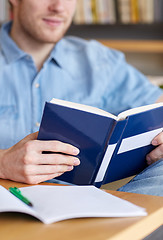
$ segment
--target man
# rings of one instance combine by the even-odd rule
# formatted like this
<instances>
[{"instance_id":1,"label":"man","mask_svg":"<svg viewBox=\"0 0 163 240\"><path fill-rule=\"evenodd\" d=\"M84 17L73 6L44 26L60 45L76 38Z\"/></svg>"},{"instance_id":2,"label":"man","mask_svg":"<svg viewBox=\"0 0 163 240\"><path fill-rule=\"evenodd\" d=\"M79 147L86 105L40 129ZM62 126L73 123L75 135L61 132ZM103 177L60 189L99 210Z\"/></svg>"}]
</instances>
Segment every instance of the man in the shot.
<instances>
[{"instance_id":1,"label":"man","mask_svg":"<svg viewBox=\"0 0 163 240\"><path fill-rule=\"evenodd\" d=\"M9 0L13 7L14 19L13 23L8 23L2 27L0 38L1 53L0 54L0 96L1 100L0 113L0 131L1 135L0 146L0 178L8 179L33 184L52 179L58 176L80 164L80 162L77 156L80 150L68 144L56 141L37 141L37 134L45 101L50 101L53 97L96 106L109 111L115 114L129 108L152 103L158 101L163 101L163 97L161 89L151 85L145 77L125 62L123 54L106 48L95 41L88 42L77 38L63 38L64 35L71 23L75 10L77 0ZM162 185L159 181L163 178L163 164L161 159L163 156L163 134L161 133L151 143L158 147L147 156L147 160L149 164L154 162L147 171L149 175L156 171L152 180L150 177L150 185L153 184L152 190L145 186L147 181L146 176L142 178L143 184L132 184L132 188L125 190L158 195L163 194ZM54 154L42 154L43 151L50 151Z\"/></svg>"}]
</instances>

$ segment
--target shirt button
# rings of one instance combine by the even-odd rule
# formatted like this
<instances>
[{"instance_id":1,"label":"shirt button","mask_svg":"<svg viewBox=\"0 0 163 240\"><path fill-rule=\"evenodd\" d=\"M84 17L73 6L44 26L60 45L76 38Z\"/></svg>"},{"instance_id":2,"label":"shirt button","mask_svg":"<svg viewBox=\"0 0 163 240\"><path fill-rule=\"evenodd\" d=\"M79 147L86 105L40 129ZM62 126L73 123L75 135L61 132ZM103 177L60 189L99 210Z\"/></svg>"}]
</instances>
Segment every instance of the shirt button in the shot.
<instances>
[{"instance_id":1,"label":"shirt button","mask_svg":"<svg viewBox=\"0 0 163 240\"><path fill-rule=\"evenodd\" d=\"M40 123L38 122L35 123L36 127L40 127Z\"/></svg>"},{"instance_id":2,"label":"shirt button","mask_svg":"<svg viewBox=\"0 0 163 240\"><path fill-rule=\"evenodd\" d=\"M40 86L39 82L38 84L37 82L35 85L36 88L39 88Z\"/></svg>"}]
</instances>

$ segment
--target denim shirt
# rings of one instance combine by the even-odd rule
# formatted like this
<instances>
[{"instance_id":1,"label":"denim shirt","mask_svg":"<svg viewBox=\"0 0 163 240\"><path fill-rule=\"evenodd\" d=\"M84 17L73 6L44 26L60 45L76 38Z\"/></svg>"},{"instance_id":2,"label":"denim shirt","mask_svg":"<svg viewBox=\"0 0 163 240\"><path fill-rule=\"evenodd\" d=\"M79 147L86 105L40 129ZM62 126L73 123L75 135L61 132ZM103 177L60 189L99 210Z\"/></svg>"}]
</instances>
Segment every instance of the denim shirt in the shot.
<instances>
[{"instance_id":1,"label":"denim shirt","mask_svg":"<svg viewBox=\"0 0 163 240\"><path fill-rule=\"evenodd\" d=\"M65 37L56 44L50 55L39 72L36 67L32 57L20 49L10 37L9 34L12 22L3 25L0 32L0 149L8 148L20 140L28 134L39 130L40 123L45 101L50 101L53 97L70 101L91 105L103 109L112 113L117 114L127 109L153 103L163 93L161 89L153 85L139 72L127 63L122 53L105 47L96 41L88 41L73 37Z\"/></svg>"}]
</instances>

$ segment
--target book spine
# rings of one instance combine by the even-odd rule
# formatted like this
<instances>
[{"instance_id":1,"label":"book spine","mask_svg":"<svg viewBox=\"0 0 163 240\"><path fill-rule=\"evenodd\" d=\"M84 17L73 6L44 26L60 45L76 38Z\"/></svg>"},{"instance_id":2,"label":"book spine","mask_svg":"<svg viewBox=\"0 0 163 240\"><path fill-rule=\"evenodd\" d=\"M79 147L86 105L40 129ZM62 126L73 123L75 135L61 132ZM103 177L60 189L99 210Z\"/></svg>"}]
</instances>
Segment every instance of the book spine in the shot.
<instances>
[{"instance_id":1,"label":"book spine","mask_svg":"<svg viewBox=\"0 0 163 240\"><path fill-rule=\"evenodd\" d=\"M124 24L130 24L131 22L131 9L130 0L118 0L118 10L119 14L120 22Z\"/></svg>"},{"instance_id":2,"label":"book spine","mask_svg":"<svg viewBox=\"0 0 163 240\"><path fill-rule=\"evenodd\" d=\"M154 0L150 0L146 1L146 23L153 23L154 21Z\"/></svg>"},{"instance_id":3,"label":"book spine","mask_svg":"<svg viewBox=\"0 0 163 240\"><path fill-rule=\"evenodd\" d=\"M79 24L88 24L92 23L99 24L113 24L117 23L128 24L138 24L136 23L150 24L156 22L163 22L163 0L81 0L77 2L77 10L74 19L74 23ZM5 0L0 0L1 2Z\"/></svg>"},{"instance_id":4,"label":"book spine","mask_svg":"<svg viewBox=\"0 0 163 240\"><path fill-rule=\"evenodd\" d=\"M115 5L115 10L116 22L119 23L120 21L119 7L118 4L119 6L118 1L120 0L116 0L114 1Z\"/></svg>"},{"instance_id":5,"label":"book spine","mask_svg":"<svg viewBox=\"0 0 163 240\"><path fill-rule=\"evenodd\" d=\"M96 0L96 5L97 13L98 23L103 24L105 24L109 23L108 9L107 6L107 0Z\"/></svg>"},{"instance_id":6,"label":"book spine","mask_svg":"<svg viewBox=\"0 0 163 240\"><path fill-rule=\"evenodd\" d=\"M8 15L6 9L6 0L0 0L0 22L5 22L3 21L7 20L8 16L6 15Z\"/></svg>"},{"instance_id":7,"label":"book spine","mask_svg":"<svg viewBox=\"0 0 163 240\"><path fill-rule=\"evenodd\" d=\"M131 22L134 23L134 24L139 22L139 17L138 4L138 0L131 0Z\"/></svg>"},{"instance_id":8,"label":"book spine","mask_svg":"<svg viewBox=\"0 0 163 240\"><path fill-rule=\"evenodd\" d=\"M108 0L107 5L109 19L109 23L111 24L115 24L116 22L116 16L115 5L115 1L113 0Z\"/></svg>"},{"instance_id":9,"label":"book spine","mask_svg":"<svg viewBox=\"0 0 163 240\"><path fill-rule=\"evenodd\" d=\"M161 0L159 2L160 15L159 13L160 19L159 17L159 22L163 22L163 1Z\"/></svg>"},{"instance_id":10,"label":"book spine","mask_svg":"<svg viewBox=\"0 0 163 240\"><path fill-rule=\"evenodd\" d=\"M98 17L97 10L98 12L97 7L96 0L91 0L92 12L93 23L95 24L98 23Z\"/></svg>"},{"instance_id":11,"label":"book spine","mask_svg":"<svg viewBox=\"0 0 163 240\"><path fill-rule=\"evenodd\" d=\"M92 24L93 22L92 9L92 5L91 0L83 0L83 4L84 16L84 22L87 24Z\"/></svg>"},{"instance_id":12,"label":"book spine","mask_svg":"<svg viewBox=\"0 0 163 240\"><path fill-rule=\"evenodd\" d=\"M13 19L13 15L9 4L8 1L4 0L0 0L0 24L9 20Z\"/></svg>"},{"instance_id":13,"label":"book spine","mask_svg":"<svg viewBox=\"0 0 163 240\"><path fill-rule=\"evenodd\" d=\"M124 130L127 123L127 120L122 120L124 121L119 121L115 123L109 136L108 137L107 145L105 153L99 169L96 176L94 184L97 187L101 186L101 185L106 183L110 180L107 179L107 171L112 158L117 152L118 151L121 140L123 133Z\"/></svg>"},{"instance_id":14,"label":"book spine","mask_svg":"<svg viewBox=\"0 0 163 240\"><path fill-rule=\"evenodd\" d=\"M84 12L84 8L83 1L77 1L76 10L73 20L73 23L78 25L79 24L85 24Z\"/></svg>"},{"instance_id":15,"label":"book spine","mask_svg":"<svg viewBox=\"0 0 163 240\"><path fill-rule=\"evenodd\" d=\"M160 13L159 4L159 0L155 0L154 3L154 22L159 22L160 18Z\"/></svg>"},{"instance_id":16,"label":"book spine","mask_svg":"<svg viewBox=\"0 0 163 240\"><path fill-rule=\"evenodd\" d=\"M153 23L154 21L154 0L138 0L139 8L140 19L142 23Z\"/></svg>"}]
</instances>

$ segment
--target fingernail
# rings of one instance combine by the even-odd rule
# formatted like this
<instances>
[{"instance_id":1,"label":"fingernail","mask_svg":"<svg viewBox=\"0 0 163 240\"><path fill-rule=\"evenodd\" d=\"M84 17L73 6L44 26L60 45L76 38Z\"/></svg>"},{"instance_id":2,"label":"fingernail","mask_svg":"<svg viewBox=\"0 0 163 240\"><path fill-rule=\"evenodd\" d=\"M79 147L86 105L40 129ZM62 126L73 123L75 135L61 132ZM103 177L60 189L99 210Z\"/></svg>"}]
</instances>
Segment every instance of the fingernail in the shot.
<instances>
[{"instance_id":1,"label":"fingernail","mask_svg":"<svg viewBox=\"0 0 163 240\"><path fill-rule=\"evenodd\" d=\"M152 143L152 145L158 145L158 144L157 140L153 140Z\"/></svg>"},{"instance_id":2,"label":"fingernail","mask_svg":"<svg viewBox=\"0 0 163 240\"><path fill-rule=\"evenodd\" d=\"M79 154L80 150L78 148L74 148L73 151L74 154L77 155Z\"/></svg>"},{"instance_id":3,"label":"fingernail","mask_svg":"<svg viewBox=\"0 0 163 240\"><path fill-rule=\"evenodd\" d=\"M76 158L74 161L74 164L75 166L80 164L80 160Z\"/></svg>"},{"instance_id":4,"label":"fingernail","mask_svg":"<svg viewBox=\"0 0 163 240\"><path fill-rule=\"evenodd\" d=\"M148 156L146 156L147 163L149 166L152 162L150 157Z\"/></svg>"},{"instance_id":5,"label":"fingernail","mask_svg":"<svg viewBox=\"0 0 163 240\"><path fill-rule=\"evenodd\" d=\"M73 166L68 166L68 171L71 171L73 168Z\"/></svg>"}]
</instances>

